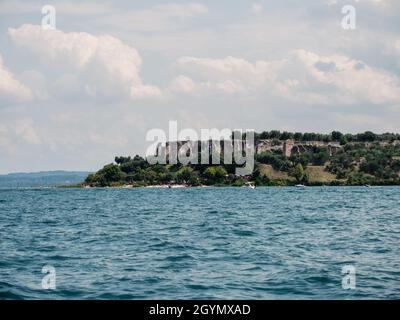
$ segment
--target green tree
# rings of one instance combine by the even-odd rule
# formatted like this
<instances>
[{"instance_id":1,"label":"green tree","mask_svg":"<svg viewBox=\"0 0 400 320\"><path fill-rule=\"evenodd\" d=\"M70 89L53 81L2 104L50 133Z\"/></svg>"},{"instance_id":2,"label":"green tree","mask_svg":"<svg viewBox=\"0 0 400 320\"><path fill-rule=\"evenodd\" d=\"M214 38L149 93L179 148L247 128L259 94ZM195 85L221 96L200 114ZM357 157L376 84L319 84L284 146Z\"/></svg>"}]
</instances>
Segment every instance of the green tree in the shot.
<instances>
[{"instance_id":1,"label":"green tree","mask_svg":"<svg viewBox=\"0 0 400 320\"><path fill-rule=\"evenodd\" d=\"M359 134L357 134L357 140L363 142L371 142L376 141L377 137L377 135L370 131L366 131L366 132Z\"/></svg>"},{"instance_id":2,"label":"green tree","mask_svg":"<svg viewBox=\"0 0 400 320\"><path fill-rule=\"evenodd\" d=\"M297 141L301 141L303 138L303 134L299 132L296 132L294 135L294 139Z\"/></svg>"},{"instance_id":3,"label":"green tree","mask_svg":"<svg viewBox=\"0 0 400 320\"><path fill-rule=\"evenodd\" d=\"M334 141L341 141L342 137L343 139L343 134L341 132L337 131L333 131L331 134L333 142Z\"/></svg>"},{"instance_id":4,"label":"green tree","mask_svg":"<svg viewBox=\"0 0 400 320\"><path fill-rule=\"evenodd\" d=\"M298 182L302 182L304 177L305 177L305 172L303 167L300 163L296 165L293 170L292 175L296 180Z\"/></svg>"},{"instance_id":5,"label":"green tree","mask_svg":"<svg viewBox=\"0 0 400 320\"><path fill-rule=\"evenodd\" d=\"M119 166L114 164L111 164L104 166L103 169L99 170L95 175L96 184L100 186L109 186L113 184L114 183L119 183L125 179L126 175L121 170Z\"/></svg>"},{"instance_id":6,"label":"green tree","mask_svg":"<svg viewBox=\"0 0 400 320\"><path fill-rule=\"evenodd\" d=\"M205 170L203 174L206 179L207 179L209 183L221 183L225 179L228 174L226 170L221 166L217 166L219 167L209 167Z\"/></svg>"},{"instance_id":7,"label":"green tree","mask_svg":"<svg viewBox=\"0 0 400 320\"><path fill-rule=\"evenodd\" d=\"M187 167L183 167L177 172L177 176L178 182L186 183L190 182L193 178L193 171L191 168Z\"/></svg>"},{"instance_id":8,"label":"green tree","mask_svg":"<svg viewBox=\"0 0 400 320\"><path fill-rule=\"evenodd\" d=\"M125 157L121 156L119 157L115 157L115 162L120 165L125 163L131 161L131 157Z\"/></svg>"},{"instance_id":9,"label":"green tree","mask_svg":"<svg viewBox=\"0 0 400 320\"><path fill-rule=\"evenodd\" d=\"M315 165L321 166L325 164L329 159L329 157L330 157L327 149L325 148L318 148L315 153L312 154L312 163Z\"/></svg>"},{"instance_id":10,"label":"green tree","mask_svg":"<svg viewBox=\"0 0 400 320\"><path fill-rule=\"evenodd\" d=\"M294 134L286 131L285 131L281 134L280 139L281 140L285 140L292 139L294 138Z\"/></svg>"},{"instance_id":11,"label":"green tree","mask_svg":"<svg viewBox=\"0 0 400 320\"><path fill-rule=\"evenodd\" d=\"M215 178L217 181L221 181L225 179L228 174L225 168L221 166L218 166L216 169L215 174Z\"/></svg>"},{"instance_id":12,"label":"green tree","mask_svg":"<svg viewBox=\"0 0 400 320\"><path fill-rule=\"evenodd\" d=\"M294 165L296 165L300 163L303 167L304 168L311 162L312 158L312 154L308 152L301 154L294 154L288 159L293 162Z\"/></svg>"},{"instance_id":13,"label":"green tree","mask_svg":"<svg viewBox=\"0 0 400 320\"><path fill-rule=\"evenodd\" d=\"M91 185L95 184L96 180L96 178L95 174L89 174L87 178L85 180L85 184L90 185Z\"/></svg>"},{"instance_id":14,"label":"green tree","mask_svg":"<svg viewBox=\"0 0 400 320\"><path fill-rule=\"evenodd\" d=\"M347 136L343 136L340 140L340 145L342 145L342 146L347 144L348 142L347 138L345 137Z\"/></svg>"}]
</instances>

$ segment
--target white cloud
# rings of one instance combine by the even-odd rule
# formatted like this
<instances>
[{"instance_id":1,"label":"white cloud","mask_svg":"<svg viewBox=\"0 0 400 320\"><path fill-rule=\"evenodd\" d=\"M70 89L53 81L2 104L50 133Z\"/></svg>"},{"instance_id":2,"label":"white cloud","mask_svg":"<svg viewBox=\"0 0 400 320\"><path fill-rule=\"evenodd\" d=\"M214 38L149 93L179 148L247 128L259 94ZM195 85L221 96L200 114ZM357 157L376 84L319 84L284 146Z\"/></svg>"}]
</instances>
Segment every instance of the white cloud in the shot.
<instances>
[{"instance_id":1,"label":"white cloud","mask_svg":"<svg viewBox=\"0 0 400 320\"><path fill-rule=\"evenodd\" d=\"M111 97L120 98L124 97L139 98L161 96L161 90L155 86L145 85L140 76L140 71L142 60L137 50L118 39L108 35L94 36L88 33L64 32L57 30L44 30L40 26L30 25L24 25L16 29L9 29L9 35L17 45L30 50L41 58L53 64L54 69L65 69L58 80L62 84L66 85L70 83L72 87L77 85L69 80L72 78L65 78L65 73L76 75L80 82L79 88L83 88L86 95L106 98ZM62 89L69 93L68 89Z\"/></svg>"},{"instance_id":2,"label":"white cloud","mask_svg":"<svg viewBox=\"0 0 400 320\"><path fill-rule=\"evenodd\" d=\"M130 94L132 98L137 98L156 97L160 97L162 94L161 90L158 87L149 85L137 85L139 86L135 86L131 87L131 89Z\"/></svg>"},{"instance_id":3,"label":"white cloud","mask_svg":"<svg viewBox=\"0 0 400 320\"><path fill-rule=\"evenodd\" d=\"M185 79L188 83L187 79L191 80L191 87L200 90L216 91L223 92L228 94L241 93L245 94L265 91L270 84L275 80L279 71L285 63L285 61L257 61L253 63L241 58L230 56L220 59L185 57L178 59L177 64L178 68L190 75L190 79L185 75L181 76L181 80ZM179 86L175 89L179 92Z\"/></svg>"},{"instance_id":4,"label":"white cloud","mask_svg":"<svg viewBox=\"0 0 400 320\"><path fill-rule=\"evenodd\" d=\"M177 77L172 81L172 86L171 86L173 91L188 93L191 93L197 90L196 87L196 85L192 79L186 76L181 75Z\"/></svg>"},{"instance_id":5,"label":"white cloud","mask_svg":"<svg viewBox=\"0 0 400 320\"><path fill-rule=\"evenodd\" d=\"M35 99L42 100L40 101L45 100L49 98L48 88L47 87L48 85L46 77L43 74L36 70L27 70L19 74L19 78L22 83L29 87L32 92Z\"/></svg>"},{"instance_id":6,"label":"white cloud","mask_svg":"<svg viewBox=\"0 0 400 320\"><path fill-rule=\"evenodd\" d=\"M400 102L400 82L397 77L382 70L367 65L363 62L343 55L321 56L314 53L303 50L299 50L294 53L304 65L312 76L319 82L324 84L331 85L336 88L345 100L349 102L366 101L376 104L380 104L396 102Z\"/></svg>"},{"instance_id":7,"label":"white cloud","mask_svg":"<svg viewBox=\"0 0 400 320\"><path fill-rule=\"evenodd\" d=\"M375 104L396 103L400 102L400 81L396 76L379 69L370 66L359 60L342 55L321 56L315 53L304 50L295 50L285 59L275 61L271 60L261 60L253 63L241 58L229 57L220 59L185 57L178 59L177 66L183 71L183 75L174 80L174 87L176 91L188 92L202 90L213 90L222 91L229 94L238 93L250 95L277 95L290 101L309 104L325 104L338 103L349 104L363 102L367 102Z\"/></svg>"},{"instance_id":8,"label":"white cloud","mask_svg":"<svg viewBox=\"0 0 400 320\"><path fill-rule=\"evenodd\" d=\"M171 90L176 93L197 94L202 95L205 91L212 92L221 92L229 94L233 94L242 90L241 86L233 81L229 80L220 81L220 82L203 81L199 81L195 82L189 77L181 75L173 79L171 86Z\"/></svg>"},{"instance_id":9,"label":"white cloud","mask_svg":"<svg viewBox=\"0 0 400 320\"><path fill-rule=\"evenodd\" d=\"M26 101L32 99L33 95L31 90L26 86L17 80L15 78L13 74L8 70L4 66L2 57L0 54L0 103L19 102Z\"/></svg>"},{"instance_id":10,"label":"white cloud","mask_svg":"<svg viewBox=\"0 0 400 320\"><path fill-rule=\"evenodd\" d=\"M267 76L266 71L273 63L260 61L253 64L245 59L228 56L228 57L221 59L186 57L179 58L176 65L184 71L190 74L192 77L197 79L193 81L192 87L203 88L203 89L221 91L231 94L242 91L249 91L257 87Z\"/></svg>"}]
</instances>

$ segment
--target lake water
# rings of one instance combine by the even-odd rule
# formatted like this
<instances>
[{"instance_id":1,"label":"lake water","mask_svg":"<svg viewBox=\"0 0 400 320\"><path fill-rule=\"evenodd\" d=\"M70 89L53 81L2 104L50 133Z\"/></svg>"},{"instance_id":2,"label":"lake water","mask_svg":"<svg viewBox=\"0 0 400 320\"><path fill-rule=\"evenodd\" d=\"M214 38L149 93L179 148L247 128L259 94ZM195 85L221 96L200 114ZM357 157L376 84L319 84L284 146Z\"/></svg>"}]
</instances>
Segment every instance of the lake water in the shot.
<instances>
[{"instance_id":1,"label":"lake water","mask_svg":"<svg viewBox=\"0 0 400 320\"><path fill-rule=\"evenodd\" d=\"M400 299L400 187L311 187L307 188L199 188L177 189L17 189L0 190L0 298L5 299L228 299L384 299ZM56 290L42 290L42 269L44 265L54 266L56 273ZM342 289L342 268L347 264L356 269L356 289Z\"/></svg>"}]
</instances>

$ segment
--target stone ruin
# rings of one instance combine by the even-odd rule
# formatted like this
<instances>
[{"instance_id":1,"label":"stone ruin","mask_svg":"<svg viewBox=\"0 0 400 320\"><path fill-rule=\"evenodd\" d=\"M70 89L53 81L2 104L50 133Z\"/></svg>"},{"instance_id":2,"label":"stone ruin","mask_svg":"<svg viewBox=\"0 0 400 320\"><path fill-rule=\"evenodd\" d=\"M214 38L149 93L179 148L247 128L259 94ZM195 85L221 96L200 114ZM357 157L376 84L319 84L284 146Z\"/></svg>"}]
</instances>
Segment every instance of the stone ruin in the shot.
<instances>
[{"instance_id":1,"label":"stone ruin","mask_svg":"<svg viewBox=\"0 0 400 320\"><path fill-rule=\"evenodd\" d=\"M300 155L309 152L313 152L316 147L323 147L327 148L329 155L332 156L336 154L339 150L343 148L338 142L310 141L296 141L292 139L282 141L273 139L263 139L255 141L255 154L259 154L265 152L281 151L286 157L290 157L292 155ZM227 143L232 145L232 141L224 141L210 140L208 141L199 141L198 144L199 151L204 142L208 147L211 154L213 146L217 152L223 153L225 144ZM188 155L190 151L190 147L193 145L191 141L177 141L177 153L180 154L186 153ZM168 156L171 150L171 143L167 142L166 145L159 144L156 155L165 153Z\"/></svg>"}]
</instances>

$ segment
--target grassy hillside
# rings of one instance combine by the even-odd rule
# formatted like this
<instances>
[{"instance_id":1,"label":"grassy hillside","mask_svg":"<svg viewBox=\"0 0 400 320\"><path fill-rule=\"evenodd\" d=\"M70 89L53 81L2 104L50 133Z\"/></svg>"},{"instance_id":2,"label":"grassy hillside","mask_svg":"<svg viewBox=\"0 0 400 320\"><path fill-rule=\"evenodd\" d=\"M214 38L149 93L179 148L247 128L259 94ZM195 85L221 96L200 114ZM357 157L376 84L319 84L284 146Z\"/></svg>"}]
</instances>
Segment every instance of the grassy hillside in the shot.
<instances>
[{"instance_id":1,"label":"grassy hillside","mask_svg":"<svg viewBox=\"0 0 400 320\"><path fill-rule=\"evenodd\" d=\"M308 166L305 171L308 176L308 181L311 183L318 183L329 184L335 181L337 176L327 171L327 167L325 166Z\"/></svg>"}]
</instances>

